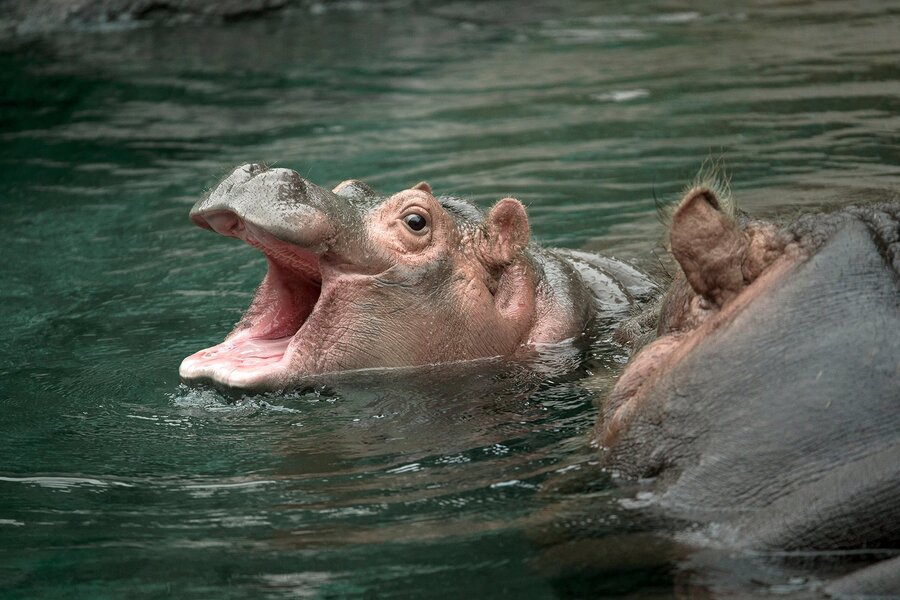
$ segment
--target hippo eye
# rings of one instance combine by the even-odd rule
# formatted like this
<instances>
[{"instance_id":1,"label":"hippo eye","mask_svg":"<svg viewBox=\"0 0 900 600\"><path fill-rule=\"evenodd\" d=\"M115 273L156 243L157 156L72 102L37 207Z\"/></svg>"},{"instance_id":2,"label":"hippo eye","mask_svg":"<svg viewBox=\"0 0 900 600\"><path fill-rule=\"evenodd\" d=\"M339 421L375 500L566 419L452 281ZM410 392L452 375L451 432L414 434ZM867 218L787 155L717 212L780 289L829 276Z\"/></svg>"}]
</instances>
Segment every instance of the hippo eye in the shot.
<instances>
[{"instance_id":1,"label":"hippo eye","mask_svg":"<svg viewBox=\"0 0 900 600\"><path fill-rule=\"evenodd\" d=\"M403 221L409 229L415 233L423 233L427 225L427 219L418 213L410 213L402 218Z\"/></svg>"}]
</instances>

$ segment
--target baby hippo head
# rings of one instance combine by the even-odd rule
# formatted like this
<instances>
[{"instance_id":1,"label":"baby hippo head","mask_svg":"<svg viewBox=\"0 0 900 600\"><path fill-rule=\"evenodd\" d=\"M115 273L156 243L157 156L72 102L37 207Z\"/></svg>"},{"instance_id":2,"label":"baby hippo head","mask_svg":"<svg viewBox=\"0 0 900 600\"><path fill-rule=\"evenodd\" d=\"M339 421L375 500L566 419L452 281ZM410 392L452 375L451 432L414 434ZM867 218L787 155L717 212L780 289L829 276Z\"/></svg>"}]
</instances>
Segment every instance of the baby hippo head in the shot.
<instances>
[{"instance_id":1,"label":"baby hippo head","mask_svg":"<svg viewBox=\"0 0 900 600\"><path fill-rule=\"evenodd\" d=\"M364 368L411 366L512 354L526 339L534 317L534 268L528 252L529 227L523 206L516 199L502 199L485 215L473 205L455 198L435 197L425 182L384 199L363 183L351 179L328 191L305 180L293 171L246 164L233 172L191 210L191 219L202 227L240 239L262 251L269 267L245 315L223 342L187 357L179 369L183 381L256 391L286 389L309 375Z\"/></svg>"}]
</instances>

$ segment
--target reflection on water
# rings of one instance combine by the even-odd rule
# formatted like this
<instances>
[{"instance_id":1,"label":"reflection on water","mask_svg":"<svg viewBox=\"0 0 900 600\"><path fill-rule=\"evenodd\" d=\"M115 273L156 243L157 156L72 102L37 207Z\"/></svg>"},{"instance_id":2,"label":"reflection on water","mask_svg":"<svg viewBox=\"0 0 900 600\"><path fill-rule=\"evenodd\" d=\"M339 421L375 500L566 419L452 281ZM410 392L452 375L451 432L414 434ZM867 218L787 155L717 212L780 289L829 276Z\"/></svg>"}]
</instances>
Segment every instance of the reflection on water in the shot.
<instances>
[{"instance_id":1,"label":"reflection on water","mask_svg":"<svg viewBox=\"0 0 900 600\"><path fill-rule=\"evenodd\" d=\"M295 12L232 25L59 34L37 39L7 39L0 44L0 221L3 226L0 448L0 587L14 598L99 597L561 597L594 594L655 596L748 589L773 593L807 593L815 583L766 565L691 555L639 510L640 496L596 470L587 441L596 403L626 357L602 339L588 349L556 347L528 364L494 363L343 375L288 395L233 399L178 386L180 358L221 339L245 308L265 268L255 251L192 228L185 215L196 198L234 165L261 160L292 168L322 185L357 177L388 193L426 178L438 193L457 193L484 205L511 194L527 204L535 238L555 246L599 250L651 267L660 233L655 202L674 197L708 155L724 155L742 207L764 215L855 199L899 187L900 85L898 11L884 2L755 2L736 10L713 3L654 2L446 3Z\"/></svg>"}]
</instances>

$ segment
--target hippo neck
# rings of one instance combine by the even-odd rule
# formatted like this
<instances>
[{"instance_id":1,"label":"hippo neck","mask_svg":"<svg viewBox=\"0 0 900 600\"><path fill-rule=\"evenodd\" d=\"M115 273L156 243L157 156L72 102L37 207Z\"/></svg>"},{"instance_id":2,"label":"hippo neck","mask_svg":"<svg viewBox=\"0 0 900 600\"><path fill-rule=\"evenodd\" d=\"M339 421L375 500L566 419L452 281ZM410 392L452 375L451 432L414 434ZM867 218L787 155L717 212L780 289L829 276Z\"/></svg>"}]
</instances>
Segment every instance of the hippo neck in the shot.
<instances>
[{"instance_id":1,"label":"hippo neck","mask_svg":"<svg viewBox=\"0 0 900 600\"><path fill-rule=\"evenodd\" d=\"M577 269L569 262L555 252L532 245L526 252L530 267L533 273L535 296L535 319L526 343L531 344L541 344L552 343L572 338L580 334L593 317L595 307L592 295Z\"/></svg>"}]
</instances>

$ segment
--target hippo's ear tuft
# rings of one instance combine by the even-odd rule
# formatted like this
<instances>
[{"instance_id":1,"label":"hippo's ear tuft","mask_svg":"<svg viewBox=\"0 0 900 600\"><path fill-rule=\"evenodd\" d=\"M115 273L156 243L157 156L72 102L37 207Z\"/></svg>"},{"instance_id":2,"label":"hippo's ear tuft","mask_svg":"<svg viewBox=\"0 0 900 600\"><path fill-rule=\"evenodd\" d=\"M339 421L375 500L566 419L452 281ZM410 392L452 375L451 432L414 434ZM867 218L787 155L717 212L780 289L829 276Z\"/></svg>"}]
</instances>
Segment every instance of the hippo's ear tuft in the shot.
<instances>
[{"instance_id":1,"label":"hippo's ear tuft","mask_svg":"<svg viewBox=\"0 0 900 600\"><path fill-rule=\"evenodd\" d=\"M423 191L429 194L432 194L432 189L430 185L425 181L421 181L415 185L411 189Z\"/></svg>"},{"instance_id":2,"label":"hippo's ear tuft","mask_svg":"<svg viewBox=\"0 0 900 600\"><path fill-rule=\"evenodd\" d=\"M672 217L669 235L671 252L680 265L693 290L720 306L742 290L745 284L742 267L749 243L747 237L730 217L722 212L719 201L709 188L700 186L691 189L679 203Z\"/></svg>"},{"instance_id":3,"label":"hippo's ear tuft","mask_svg":"<svg viewBox=\"0 0 900 600\"><path fill-rule=\"evenodd\" d=\"M511 198L504 198L496 203L489 212L485 221L486 247L483 253L486 260L494 265L501 266L511 263L522 250L527 246L529 239L529 226L524 206L518 200Z\"/></svg>"}]
</instances>

